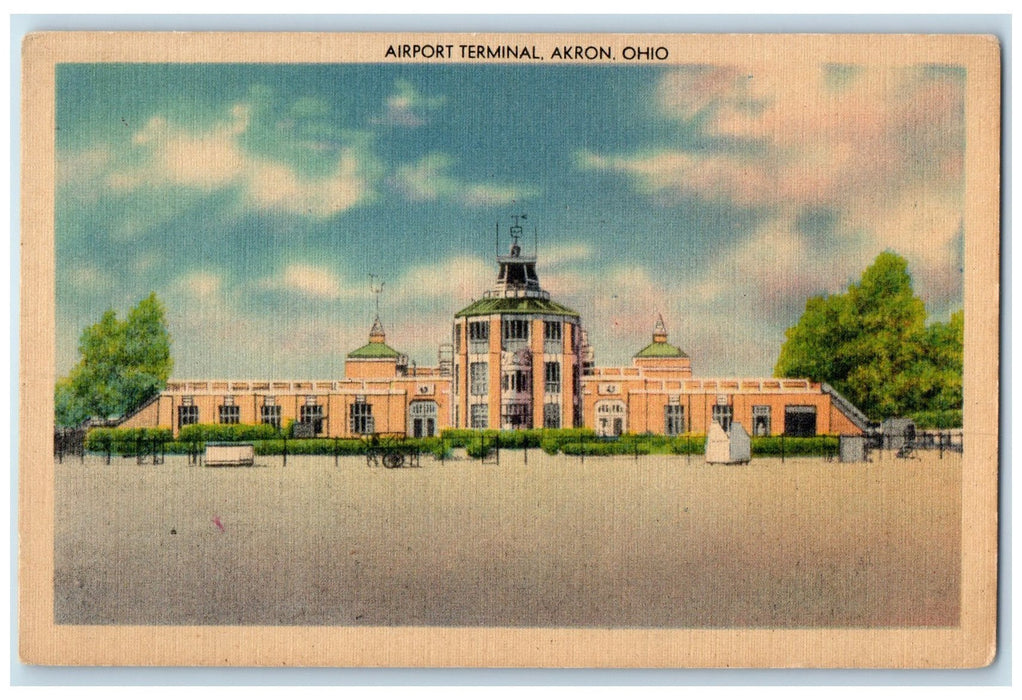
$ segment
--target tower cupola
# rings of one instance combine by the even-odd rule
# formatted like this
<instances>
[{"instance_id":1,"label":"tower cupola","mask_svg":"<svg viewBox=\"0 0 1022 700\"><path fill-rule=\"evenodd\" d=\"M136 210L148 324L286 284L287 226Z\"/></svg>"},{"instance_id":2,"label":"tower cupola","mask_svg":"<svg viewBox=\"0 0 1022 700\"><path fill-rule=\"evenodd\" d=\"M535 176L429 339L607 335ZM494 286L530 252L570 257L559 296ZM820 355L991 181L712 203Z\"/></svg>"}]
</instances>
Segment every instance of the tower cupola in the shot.
<instances>
[{"instance_id":1,"label":"tower cupola","mask_svg":"<svg viewBox=\"0 0 1022 700\"><path fill-rule=\"evenodd\" d=\"M514 224L509 228L512 242L508 255L497 255L499 268L497 283L491 294L495 296L522 297L550 297L541 289L536 271L536 255L527 256L522 254L520 239L523 234L523 229L519 221L526 219L526 215L514 215Z\"/></svg>"}]
</instances>

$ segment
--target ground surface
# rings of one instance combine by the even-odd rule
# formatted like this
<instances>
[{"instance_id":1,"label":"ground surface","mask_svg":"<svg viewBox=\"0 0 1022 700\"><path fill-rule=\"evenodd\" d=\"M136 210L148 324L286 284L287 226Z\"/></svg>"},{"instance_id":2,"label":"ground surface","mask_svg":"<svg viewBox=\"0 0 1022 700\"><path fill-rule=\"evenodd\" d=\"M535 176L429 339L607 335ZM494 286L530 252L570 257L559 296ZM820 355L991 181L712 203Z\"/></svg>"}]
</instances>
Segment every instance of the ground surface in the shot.
<instances>
[{"instance_id":1,"label":"ground surface","mask_svg":"<svg viewBox=\"0 0 1022 700\"><path fill-rule=\"evenodd\" d=\"M525 466L522 453L502 452L499 466L464 460L439 463L425 456L419 469L370 468L358 458L290 457L284 468L279 457L265 457L253 468L201 468L174 456L158 467L116 458L109 467L98 457L56 465L55 621L65 624L213 624L657 627L948 626L958 623L961 456L897 460L889 452L868 464L841 464L812 459L761 459L744 466L708 466L695 457L588 458L549 457L531 450Z\"/></svg>"}]
</instances>

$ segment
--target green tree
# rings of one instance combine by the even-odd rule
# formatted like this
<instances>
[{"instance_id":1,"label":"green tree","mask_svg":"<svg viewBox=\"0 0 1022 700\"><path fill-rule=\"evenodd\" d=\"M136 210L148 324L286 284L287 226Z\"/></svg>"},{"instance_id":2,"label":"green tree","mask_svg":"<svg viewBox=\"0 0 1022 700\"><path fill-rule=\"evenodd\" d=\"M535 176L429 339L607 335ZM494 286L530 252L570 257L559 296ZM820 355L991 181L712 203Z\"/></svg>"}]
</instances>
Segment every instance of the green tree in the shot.
<instances>
[{"instance_id":1,"label":"green tree","mask_svg":"<svg viewBox=\"0 0 1022 700\"><path fill-rule=\"evenodd\" d=\"M926 325L926 311L923 302L915 295L905 259L891 252L883 252L864 272L860 281L850 286L847 293L810 298L798 323L788 330L774 372L780 377L803 377L829 383L875 420L922 411L945 411L961 408L963 317L961 312L954 314L949 322Z\"/></svg>"},{"instance_id":2,"label":"green tree","mask_svg":"<svg viewBox=\"0 0 1022 700\"><path fill-rule=\"evenodd\" d=\"M74 425L89 417L107 417L126 414L163 389L171 371L170 338L166 326L164 308L153 292L131 310L124 321L120 321L113 309L105 312L99 322L85 329L79 341L79 361L69 374L58 381L55 390L56 421L58 425Z\"/></svg>"}]
</instances>

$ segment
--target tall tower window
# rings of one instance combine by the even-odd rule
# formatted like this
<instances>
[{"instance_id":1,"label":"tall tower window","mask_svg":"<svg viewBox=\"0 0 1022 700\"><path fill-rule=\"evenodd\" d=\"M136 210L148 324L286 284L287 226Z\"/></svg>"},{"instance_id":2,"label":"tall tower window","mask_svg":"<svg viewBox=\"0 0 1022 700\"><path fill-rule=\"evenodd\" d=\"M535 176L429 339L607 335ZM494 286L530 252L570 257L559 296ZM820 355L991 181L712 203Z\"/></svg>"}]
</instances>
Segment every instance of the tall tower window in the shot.
<instances>
[{"instance_id":1,"label":"tall tower window","mask_svg":"<svg viewBox=\"0 0 1022 700\"><path fill-rule=\"evenodd\" d=\"M544 378L545 382L544 389L545 393L560 393L561 389L561 366L560 362L544 362Z\"/></svg>"},{"instance_id":2,"label":"tall tower window","mask_svg":"<svg viewBox=\"0 0 1022 700\"><path fill-rule=\"evenodd\" d=\"M520 370L513 370L503 373L502 387L504 391L517 392L528 392L532 390L531 376L531 372Z\"/></svg>"},{"instance_id":3,"label":"tall tower window","mask_svg":"<svg viewBox=\"0 0 1022 700\"><path fill-rule=\"evenodd\" d=\"M470 394L476 396L483 396L488 394L488 363L482 362L480 363L470 363Z\"/></svg>"},{"instance_id":4,"label":"tall tower window","mask_svg":"<svg viewBox=\"0 0 1022 700\"><path fill-rule=\"evenodd\" d=\"M470 420L471 422L470 427L476 429L484 429L488 427L488 404L473 404L470 406L471 416Z\"/></svg>"},{"instance_id":5,"label":"tall tower window","mask_svg":"<svg viewBox=\"0 0 1022 700\"><path fill-rule=\"evenodd\" d=\"M544 423L544 427L550 429L556 429L561 427L561 408L559 404L553 403L545 403L543 409Z\"/></svg>"},{"instance_id":6,"label":"tall tower window","mask_svg":"<svg viewBox=\"0 0 1022 700\"><path fill-rule=\"evenodd\" d=\"M502 326L503 340L529 340L529 321L526 319L504 319Z\"/></svg>"},{"instance_id":7,"label":"tall tower window","mask_svg":"<svg viewBox=\"0 0 1022 700\"><path fill-rule=\"evenodd\" d=\"M468 323L469 351L475 353L486 353L489 349L489 321L473 321Z\"/></svg>"}]
</instances>

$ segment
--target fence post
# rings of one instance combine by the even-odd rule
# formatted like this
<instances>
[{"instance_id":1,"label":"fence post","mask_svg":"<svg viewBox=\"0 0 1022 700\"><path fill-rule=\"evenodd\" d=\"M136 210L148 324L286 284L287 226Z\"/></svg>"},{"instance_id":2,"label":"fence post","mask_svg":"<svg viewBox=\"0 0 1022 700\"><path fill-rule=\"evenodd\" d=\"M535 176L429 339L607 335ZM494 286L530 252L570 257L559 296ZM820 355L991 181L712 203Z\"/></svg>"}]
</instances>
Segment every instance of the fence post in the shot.
<instances>
[{"instance_id":1,"label":"fence post","mask_svg":"<svg viewBox=\"0 0 1022 700\"><path fill-rule=\"evenodd\" d=\"M633 444L634 450L634 458L637 462L639 454L638 441L639 440L635 440Z\"/></svg>"},{"instance_id":2,"label":"fence post","mask_svg":"<svg viewBox=\"0 0 1022 700\"><path fill-rule=\"evenodd\" d=\"M580 436L580 454L581 464L585 465L584 464L585 450L585 438L584 434Z\"/></svg>"},{"instance_id":3,"label":"fence post","mask_svg":"<svg viewBox=\"0 0 1022 700\"><path fill-rule=\"evenodd\" d=\"M783 465L785 458L785 434L786 433L782 432L780 437L781 451L781 461Z\"/></svg>"},{"instance_id":4,"label":"fence post","mask_svg":"<svg viewBox=\"0 0 1022 700\"><path fill-rule=\"evenodd\" d=\"M528 442L527 440L523 440L524 458L524 464L527 465L528 463Z\"/></svg>"},{"instance_id":5,"label":"fence post","mask_svg":"<svg viewBox=\"0 0 1022 700\"><path fill-rule=\"evenodd\" d=\"M283 461L282 467L286 467L287 461L287 438L286 434L281 437L283 437L283 447L282 451Z\"/></svg>"},{"instance_id":6,"label":"fence post","mask_svg":"<svg viewBox=\"0 0 1022 700\"><path fill-rule=\"evenodd\" d=\"M334 442L334 450L335 464L335 468L339 466L339 438L335 435Z\"/></svg>"}]
</instances>

